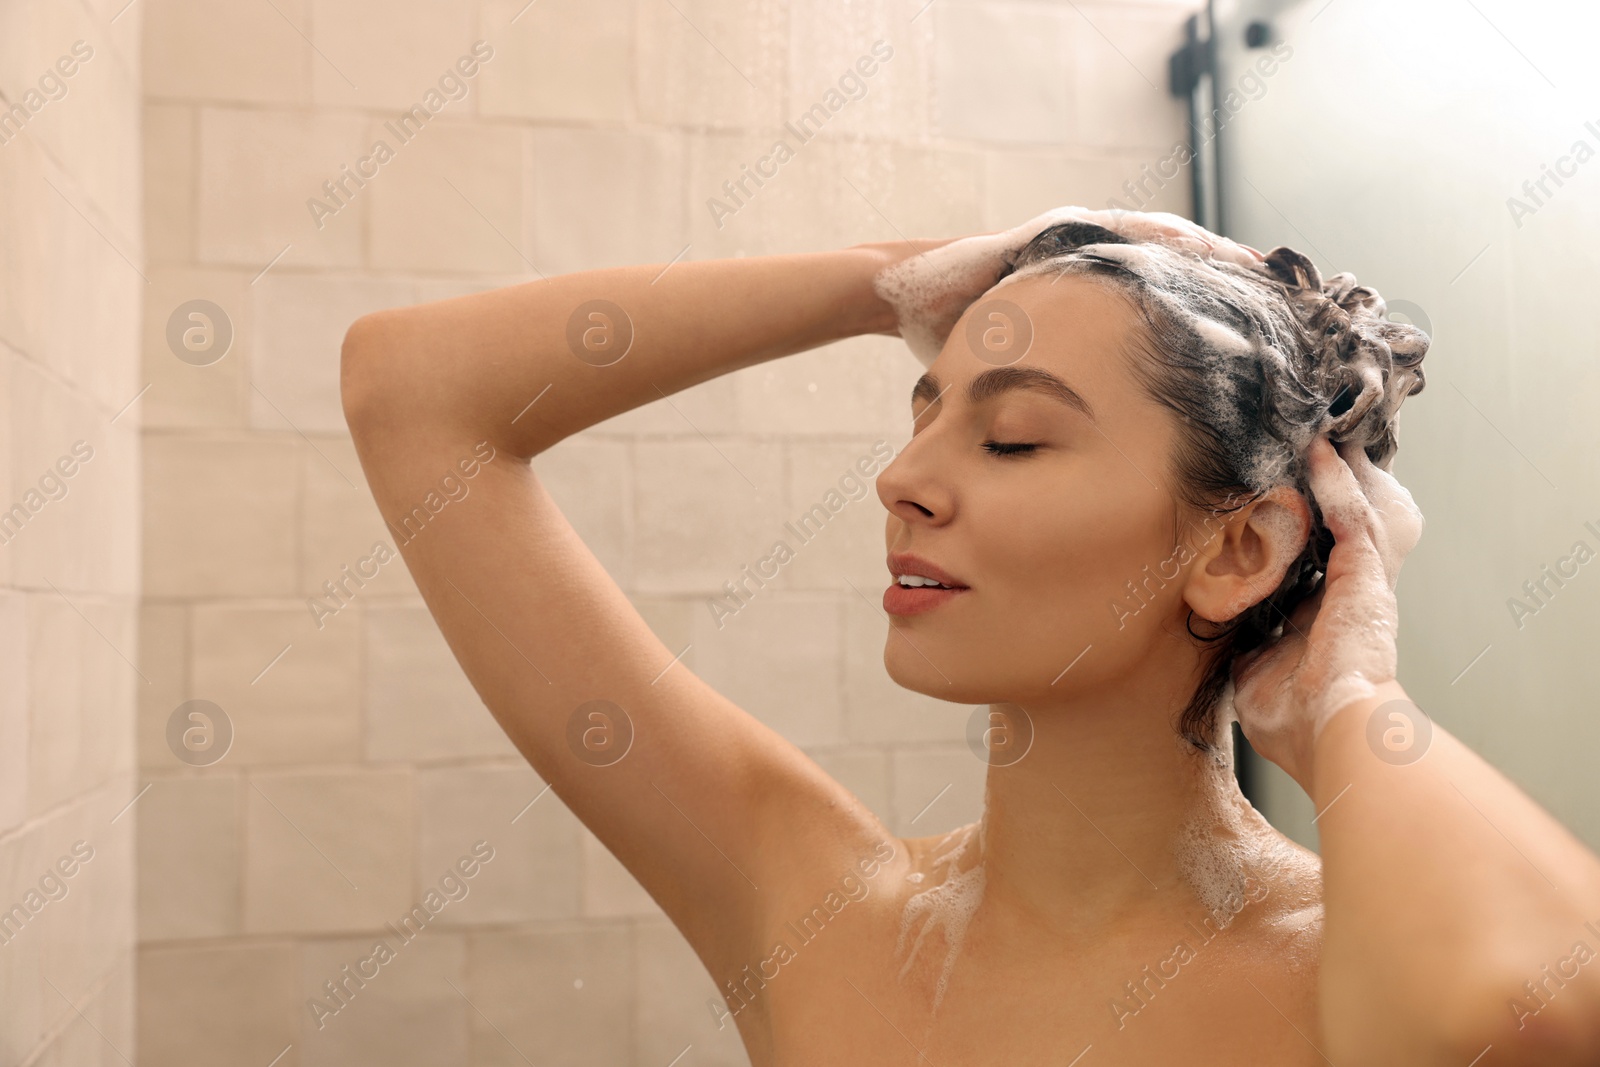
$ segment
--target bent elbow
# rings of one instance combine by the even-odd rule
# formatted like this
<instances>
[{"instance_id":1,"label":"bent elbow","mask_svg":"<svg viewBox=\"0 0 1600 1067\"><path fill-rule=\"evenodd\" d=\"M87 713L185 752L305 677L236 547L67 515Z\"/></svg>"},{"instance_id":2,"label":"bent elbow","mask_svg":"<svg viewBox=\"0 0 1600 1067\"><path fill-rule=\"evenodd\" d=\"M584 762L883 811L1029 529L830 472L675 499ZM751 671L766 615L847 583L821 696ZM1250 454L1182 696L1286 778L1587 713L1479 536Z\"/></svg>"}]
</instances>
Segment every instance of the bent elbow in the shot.
<instances>
[{"instance_id":1,"label":"bent elbow","mask_svg":"<svg viewBox=\"0 0 1600 1067\"><path fill-rule=\"evenodd\" d=\"M340 371L340 400L346 423L353 435L370 425L373 419L381 417L385 407L385 384L393 382L398 335L394 311L379 311L360 316L348 327L341 346Z\"/></svg>"}]
</instances>

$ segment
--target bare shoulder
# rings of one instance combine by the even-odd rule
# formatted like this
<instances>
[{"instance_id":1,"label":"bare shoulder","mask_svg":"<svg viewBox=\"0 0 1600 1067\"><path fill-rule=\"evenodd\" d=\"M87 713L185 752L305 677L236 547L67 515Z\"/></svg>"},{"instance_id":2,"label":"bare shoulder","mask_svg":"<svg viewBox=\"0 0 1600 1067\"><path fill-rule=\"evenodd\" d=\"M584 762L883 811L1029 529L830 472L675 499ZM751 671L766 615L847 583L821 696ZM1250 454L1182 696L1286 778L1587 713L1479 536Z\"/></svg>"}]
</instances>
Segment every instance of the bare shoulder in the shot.
<instances>
[{"instance_id":1,"label":"bare shoulder","mask_svg":"<svg viewBox=\"0 0 1600 1067\"><path fill-rule=\"evenodd\" d=\"M1288 946L1299 949L1320 948L1323 926L1323 895L1322 862L1316 853L1279 834L1279 839L1269 866L1260 875L1270 905L1263 912L1265 930Z\"/></svg>"},{"instance_id":2,"label":"bare shoulder","mask_svg":"<svg viewBox=\"0 0 1600 1067\"><path fill-rule=\"evenodd\" d=\"M1319 856L1263 822L1258 833L1252 835L1256 860L1246 865L1244 881L1246 904L1240 917L1239 940L1244 959L1256 960L1264 971L1286 971L1291 974L1307 973L1314 978L1323 938L1324 921L1322 864Z\"/></svg>"},{"instance_id":3,"label":"bare shoulder","mask_svg":"<svg viewBox=\"0 0 1600 1067\"><path fill-rule=\"evenodd\" d=\"M1274 838L1267 862L1253 877L1259 880L1256 910L1241 939L1239 955L1235 957L1236 977L1247 979L1254 988L1240 991L1263 1001L1263 1020L1276 1023L1275 1016L1290 1020L1303 1037L1313 1040L1318 1028L1317 989L1324 934L1322 862L1317 854L1272 830Z\"/></svg>"}]
</instances>

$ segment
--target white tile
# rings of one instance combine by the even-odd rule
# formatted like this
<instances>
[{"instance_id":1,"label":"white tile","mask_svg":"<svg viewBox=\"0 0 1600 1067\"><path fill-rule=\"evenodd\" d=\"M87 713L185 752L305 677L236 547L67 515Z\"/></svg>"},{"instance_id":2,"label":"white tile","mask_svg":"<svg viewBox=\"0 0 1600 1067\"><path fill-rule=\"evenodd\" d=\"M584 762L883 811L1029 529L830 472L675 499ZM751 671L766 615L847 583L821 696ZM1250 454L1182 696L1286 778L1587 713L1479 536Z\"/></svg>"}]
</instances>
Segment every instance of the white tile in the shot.
<instances>
[{"instance_id":1,"label":"white tile","mask_svg":"<svg viewBox=\"0 0 1600 1067\"><path fill-rule=\"evenodd\" d=\"M861 596L876 604L888 580L885 533L888 515L876 492L876 477L887 464L884 455L892 456L892 444L882 437L873 443L860 438L847 442L798 443L790 447L792 527L803 527L809 538L784 568L784 576L794 588L831 590L845 600L852 614L859 612Z\"/></svg>"},{"instance_id":2,"label":"white tile","mask_svg":"<svg viewBox=\"0 0 1600 1067\"><path fill-rule=\"evenodd\" d=\"M633 528L631 451L624 443L571 438L534 458L533 465L539 479L574 530L618 584L626 588L633 582Z\"/></svg>"},{"instance_id":3,"label":"white tile","mask_svg":"<svg viewBox=\"0 0 1600 1067\"><path fill-rule=\"evenodd\" d=\"M297 949L289 942L260 942L248 944L142 947L138 963L138 1062L168 1067L210 1062L269 1063L299 1038L299 1014L305 1010L298 984ZM299 1066L300 1060L292 1049L277 1064Z\"/></svg>"},{"instance_id":4,"label":"white tile","mask_svg":"<svg viewBox=\"0 0 1600 1067\"><path fill-rule=\"evenodd\" d=\"M467 996L477 1008L472 1017L472 1063L484 1067L524 1067L536 1057L550 1063L627 1063L635 1048L632 1015L634 977L629 927L618 924L553 924L533 931L478 934L470 939Z\"/></svg>"},{"instance_id":5,"label":"white tile","mask_svg":"<svg viewBox=\"0 0 1600 1067\"><path fill-rule=\"evenodd\" d=\"M1079 17L1068 9L1016 3L967 3L945 0L927 13L936 20L935 127L944 136L980 141L1062 143L1076 138L1071 70L1073 38L1080 30L1071 23Z\"/></svg>"},{"instance_id":6,"label":"white tile","mask_svg":"<svg viewBox=\"0 0 1600 1067\"><path fill-rule=\"evenodd\" d=\"M195 110L189 106L146 103L143 117L145 253L150 264L189 263L194 256Z\"/></svg>"},{"instance_id":7,"label":"white tile","mask_svg":"<svg viewBox=\"0 0 1600 1067\"><path fill-rule=\"evenodd\" d=\"M419 774L419 839L416 874L419 891L438 885L483 841L493 858L479 864L477 875L464 881L466 896L446 906L439 919L449 926L574 918L579 910L579 836L581 824L527 765L426 769Z\"/></svg>"},{"instance_id":8,"label":"white tile","mask_svg":"<svg viewBox=\"0 0 1600 1067\"><path fill-rule=\"evenodd\" d=\"M244 426L253 337L250 277L243 271L150 267L147 271L151 281L144 302L141 387L149 385L136 407L140 424L150 428L235 428ZM197 300L206 300L222 312L192 305ZM168 333L176 333L176 347Z\"/></svg>"},{"instance_id":9,"label":"white tile","mask_svg":"<svg viewBox=\"0 0 1600 1067\"><path fill-rule=\"evenodd\" d=\"M799 746L833 744L843 738L838 600L831 594L812 596L765 590L718 628L706 614L695 616L695 672L719 692Z\"/></svg>"},{"instance_id":10,"label":"white tile","mask_svg":"<svg viewBox=\"0 0 1600 1067\"><path fill-rule=\"evenodd\" d=\"M409 942L387 931L369 937L306 942L300 947L299 982L302 999L298 1048L302 1067L345 1067L352 1064L381 1063L388 1067L435 1067L468 1063L468 1018L474 1010L457 992L465 988L465 944L461 938L426 928ZM326 990L330 981L341 989L337 998ZM387 955L376 951L380 942L389 948Z\"/></svg>"},{"instance_id":11,"label":"white tile","mask_svg":"<svg viewBox=\"0 0 1600 1067\"><path fill-rule=\"evenodd\" d=\"M199 439L187 436L148 435L144 443L144 585L147 596L293 596L297 589L294 519L300 468L297 443L284 436L247 441Z\"/></svg>"},{"instance_id":12,"label":"white tile","mask_svg":"<svg viewBox=\"0 0 1600 1067\"><path fill-rule=\"evenodd\" d=\"M241 781L231 776L169 777L153 780L137 806L139 939L161 941L225 936L239 932L241 844L239 840Z\"/></svg>"},{"instance_id":13,"label":"white tile","mask_svg":"<svg viewBox=\"0 0 1600 1067\"><path fill-rule=\"evenodd\" d=\"M404 270L506 272L534 269L522 243L525 190L523 131L506 126L482 125L442 117L430 120L418 130L400 129L393 121L372 127L370 137L395 149L395 158L383 163L362 194L370 199L368 265L379 270Z\"/></svg>"},{"instance_id":14,"label":"white tile","mask_svg":"<svg viewBox=\"0 0 1600 1067\"><path fill-rule=\"evenodd\" d=\"M239 764L283 764L336 763L359 758L361 742L360 672L361 610L359 604L316 619L304 603L197 605L192 611L190 696L214 702L233 724L233 746L223 757L230 768Z\"/></svg>"},{"instance_id":15,"label":"white tile","mask_svg":"<svg viewBox=\"0 0 1600 1067\"><path fill-rule=\"evenodd\" d=\"M0 656L0 672L12 680L0 693L0 836L21 824L28 814L29 766L29 713L30 689L28 682L29 632L25 594L8 590L0 593Z\"/></svg>"},{"instance_id":16,"label":"white tile","mask_svg":"<svg viewBox=\"0 0 1600 1067\"><path fill-rule=\"evenodd\" d=\"M528 189L532 202L528 218L528 258L545 275L639 263L669 264L689 242L684 215L682 139L663 132L540 127L529 133ZM638 175L650 175L650 181L639 182Z\"/></svg>"},{"instance_id":17,"label":"white tile","mask_svg":"<svg viewBox=\"0 0 1600 1067\"><path fill-rule=\"evenodd\" d=\"M1084 146L1108 148L1166 148L1185 134L1187 112L1185 102L1168 90L1167 58L1184 43L1183 25L1188 13L1181 9L1103 4L1081 6L1075 16L1083 25L1075 35L1074 98L1077 109L1077 134Z\"/></svg>"},{"instance_id":18,"label":"white tile","mask_svg":"<svg viewBox=\"0 0 1600 1067\"><path fill-rule=\"evenodd\" d=\"M273 4L219 3L214 0L149 0L144 6L145 93L151 97L274 104L307 103L311 97L311 65L320 63L307 36L311 28L309 0L273 0Z\"/></svg>"},{"instance_id":19,"label":"white tile","mask_svg":"<svg viewBox=\"0 0 1600 1067\"><path fill-rule=\"evenodd\" d=\"M453 64L464 56L469 57L477 32L474 5L422 0L310 0L312 23L311 38L319 54L312 68L315 103L326 109L351 107L405 110L434 90L442 110L471 107L471 82L462 79Z\"/></svg>"},{"instance_id":20,"label":"white tile","mask_svg":"<svg viewBox=\"0 0 1600 1067\"><path fill-rule=\"evenodd\" d=\"M395 537L385 524L372 497L350 437L320 435L308 440L316 447L302 450L303 499L300 520L301 591L334 609L352 592L365 602L417 595L415 583L395 546ZM330 597L327 584L334 582L339 598Z\"/></svg>"},{"instance_id":21,"label":"white tile","mask_svg":"<svg viewBox=\"0 0 1600 1067\"><path fill-rule=\"evenodd\" d=\"M409 876L413 866L413 785L410 770L361 770L249 776L245 783L244 931L251 933L339 933L372 930L399 919L416 903Z\"/></svg>"},{"instance_id":22,"label":"white tile","mask_svg":"<svg viewBox=\"0 0 1600 1067\"><path fill-rule=\"evenodd\" d=\"M256 429L341 434L347 433L339 392L340 354L344 336L351 323L368 312L413 303L415 293L410 283L365 277L281 272L268 274L252 286L254 301L250 318L254 325L252 369L248 392L250 425Z\"/></svg>"},{"instance_id":23,"label":"white tile","mask_svg":"<svg viewBox=\"0 0 1600 1067\"><path fill-rule=\"evenodd\" d=\"M906 837L923 837L942 833L977 820L983 811L983 793L987 764L964 745L902 749L893 753L892 762L894 816L889 825L895 834Z\"/></svg>"},{"instance_id":24,"label":"white tile","mask_svg":"<svg viewBox=\"0 0 1600 1067\"><path fill-rule=\"evenodd\" d=\"M726 437L713 442L698 438L682 442L651 442L636 449L636 519L640 533L636 549L637 587L645 593L721 592L725 583L739 578L743 567L764 558L778 540L788 537L782 524L787 520L781 450L774 444Z\"/></svg>"},{"instance_id":25,"label":"white tile","mask_svg":"<svg viewBox=\"0 0 1600 1067\"><path fill-rule=\"evenodd\" d=\"M934 21L924 13L912 21L924 1L873 0L852 5L802 4L790 6L790 58L788 103L784 116L795 123L812 113L833 136L875 137L903 141L925 141L929 135L930 82ZM812 109L819 103L831 112L826 119Z\"/></svg>"},{"instance_id":26,"label":"white tile","mask_svg":"<svg viewBox=\"0 0 1600 1067\"><path fill-rule=\"evenodd\" d=\"M1008 229L1052 208L1071 204L1094 209L1119 206L1155 211L1169 211L1189 217L1191 207L1189 167L1178 165L1182 155L1171 155L1177 139L1166 150L1150 150L1144 156L1124 154L1100 156L1061 151L995 150L986 153L985 226L992 230Z\"/></svg>"},{"instance_id":27,"label":"white tile","mask_svg":"<svg viewBox=\"0 0 1600 1067\"><path fill-rule=\"evenodd\" d=\"M425 606L374 604L365 609L364 665L365 747L366 757L374 761L407 760L417 761L474 756L516 757L516 750L472 687Z\"/></svg>"},{"instance_id":28,"label":"white tile","mask_svg":"<svg viewBox=\"0 0 1600 1067\"><path fill-rule=\"evenodd\" d=\"M357 115L202 106L199 121L197 254L201 263L246 267L254 276L278 260L273 269L312 266L357 266L362 260L365 200L357 189L331 218L321 217L307 205L325 195L324 184L341 177L341 166L354 166L370 149L367 120Z\"/></svg>"},{"instance_id":29,"label":"white tile","mask_svg":"<svg viewBox=\"0 0 1600 1067\"><path fill-rule=\"evenodd\" d=\"M728 0L643 0L639 5L636 68L640 116L645 122L678 125L750 126L780 123L787 58L785 9L771 5L748 5Z\"/></svg>"},{"instance_id":30,"label":"white tile","mask_svg":"<svg viewBox=\"0 0 1600 1067\"><path fill-rule=\"evenodd\" d=\"M641 1062L665 1064L690 1044L697 1063L717 1067L746 1067L749 1062L735 1024L727 1015L727 1009L713 979L680 932L667 922L641 922L635 929L638 983L637 1022Z\"/></svg>"},{"instance_id":31,"label":"white tile","mask_svg":"<svg viewBox=\"0 0 1600 1067\"><path fill-rule=\"evenodd\" d=\"M482 5L483 31L491 37L495 55L480 68L478 105L480 115L587 122L621 122L632 113L632 65L635 4L630 0L547 0L528 7L525 0L498 0Z\"/></svg>"}]
</instances>

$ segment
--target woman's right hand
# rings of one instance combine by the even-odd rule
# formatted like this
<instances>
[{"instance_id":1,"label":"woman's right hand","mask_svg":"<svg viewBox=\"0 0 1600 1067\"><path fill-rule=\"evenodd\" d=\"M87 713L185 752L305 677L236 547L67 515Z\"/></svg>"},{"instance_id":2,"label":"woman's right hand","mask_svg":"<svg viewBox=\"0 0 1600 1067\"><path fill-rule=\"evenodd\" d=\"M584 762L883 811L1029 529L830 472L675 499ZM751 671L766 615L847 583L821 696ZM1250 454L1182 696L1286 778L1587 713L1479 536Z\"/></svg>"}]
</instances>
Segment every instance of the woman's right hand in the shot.
<instances>
[{"instance_id":1,"label":"woman's right hand","mask_svg":"<svg viewBox=\"0 0 1600 1067\"><path fill-rule=\"evenodd\" d=\"M905 261L966 238L944 238L940 239L916 239L863 243L852 247L870 253L875 257L877 265L874 271L874 280L885 271ZM880 326L867 332L880 335L903 337L899 315L894 305L879 293L874 284L874 295L881 309Z\"/></svg>"},{"instance_id":2,"label":"woman's right hand","mask_svg":"<svg viewBox=\"0 0 1600 1067\"><path fill-rule=\"evenodd\" d=\"M1051 225L1073 219L1097 221L1090 216L1107 215L1076 207L1063 207L1050 210L1008 230L977 234L951 240L898 242L860 246L888 250L888 257L873 279L873 290L892 312L895 329L881 331L902 337L924 367L932 365L947 337L968 307L995 285L1008 259Z\"/></svg>"},{"instance_id":3,"label":"woman's right hand","mask_svg":"<svg viewBox=\"0 0 1600 1067\"><path fill-rule=\"evenodd\" d=\"M872 250L883 259L873 278L873 289L885 308L884 327L871 332L901 336L925 367L932 364L953 327L967 308L994 285L1007 260L1050 226L1073 220L1093 223L1136 243L1156 243L1190 251L1202 256L1255 267L1263 261L1262 254L1169 213L1066 206L1052 209L1008 230L951 239L871 243L855 247Z\"/></svg>"},{"instance_id":4,"label":"woman's right hand","mask_svg":"<svg viewBox=\"0 0 1600 1067\"><path fill-rule=\"evenodd\" d=\"M876 250L884 261L872 278L872 289L886 311L886 328L874 332L900 336L923 365L930 367L957 321L972 303L995 284L1006 253L1022 246L1031 236L1019 239L1018 229L949 239L876 243L856 247Z\"/></svg>"}]
</instances>

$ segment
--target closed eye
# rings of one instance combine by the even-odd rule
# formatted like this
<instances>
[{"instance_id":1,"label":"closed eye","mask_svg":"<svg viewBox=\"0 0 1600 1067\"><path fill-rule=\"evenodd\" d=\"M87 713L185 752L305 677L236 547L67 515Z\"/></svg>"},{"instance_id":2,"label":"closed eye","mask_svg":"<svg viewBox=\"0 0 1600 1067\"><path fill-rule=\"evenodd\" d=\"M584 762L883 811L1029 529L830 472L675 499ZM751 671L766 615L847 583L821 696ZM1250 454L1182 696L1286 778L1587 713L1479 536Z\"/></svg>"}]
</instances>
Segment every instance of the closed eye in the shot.
<instances>
[{"instance_id":1,"label":"closed eye","mask_svg":"<svg viewBox=\"0 0 1600 1067\"><path fill-rule=\"evenodd\" d=\"M993 441L985 441L982 446L992 454L1001 456L1023 454L1033 452L1038 446L1033 443L1009 443Z\"/></svg>"}]
</instances>

